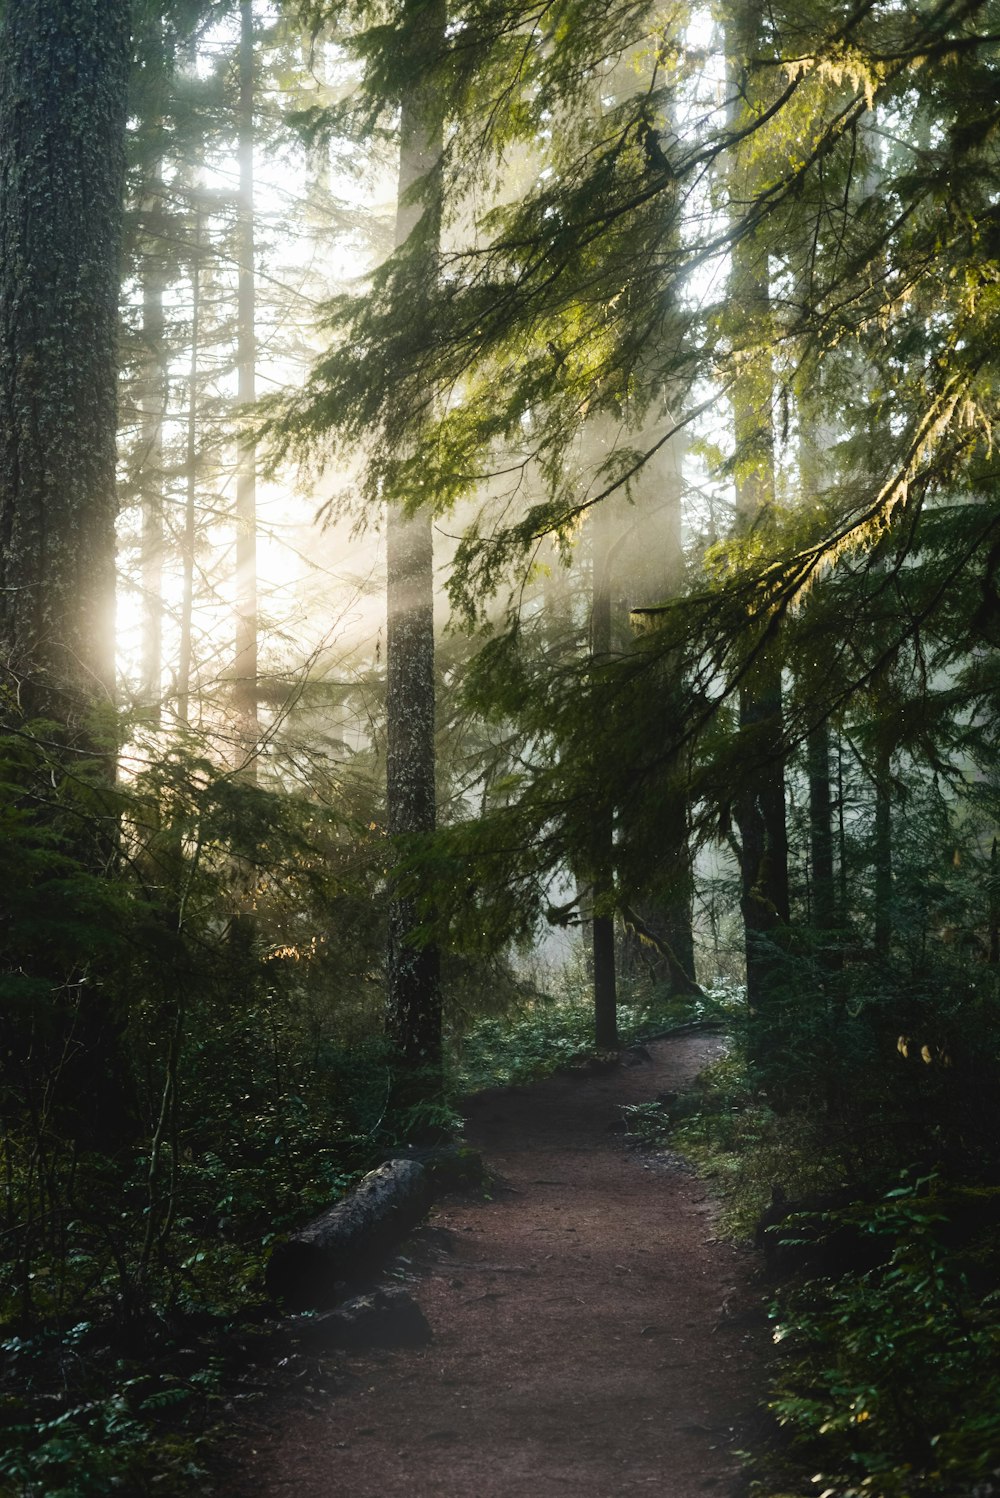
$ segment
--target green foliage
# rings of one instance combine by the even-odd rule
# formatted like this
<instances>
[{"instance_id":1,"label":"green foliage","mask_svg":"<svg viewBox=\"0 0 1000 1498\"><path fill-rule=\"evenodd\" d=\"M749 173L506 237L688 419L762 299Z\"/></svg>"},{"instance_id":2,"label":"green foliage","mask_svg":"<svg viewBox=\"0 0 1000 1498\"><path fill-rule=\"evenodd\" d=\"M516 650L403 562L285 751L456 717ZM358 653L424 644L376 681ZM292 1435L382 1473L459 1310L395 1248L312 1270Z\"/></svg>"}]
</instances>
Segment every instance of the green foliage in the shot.
<instances>
[{"instance_id":1,"label":"green foliage","mask_svg":"<svg viewBox=\"0 0 1000 1498\"><path fill-rule=\"evenodd\" d=\"M474 1025L463 1039L455 1084L458 1090L473 1092L487 1087L521 1084L593 1055L593 1005L582 997L577 1003L537 1003L518 1020L486 1019Z\"/></svg>"},{"instance_id":2,"label":"green foliage","mask_svg":"<svg viewBox=\"0 0 1000 1498\"><path fill-rule=\"evenodd\" d=\"M207 1474L199 1459L199 1441L204 1429L206 1407L216 1397L220 1374L212 1364L185 1373L144 1371L139 1363L119 1358L111 1368L87 1346L89 1323L78 1323L60 1337L13 1338L0 1345L0 1352L15 1369L22 1385L4 1394L0 1422L4 1443L0 1456L0 1484L20 1498L100 1498L122 1492L162 1491L170 1498L198 1491ZM45 1412L34 1402L51 1380L53 1360L57 1359L64 1384L62 1408Z\"/></svg>"},{"instance_id":3,"label":"green foliage","mask_svg":"<svg viewBox=\"0 0 1000 1498\"><path fill-rule=\"evenodd\" d=\"M848 1223L853 1232L870 1236L883 1246L887 1262L870 1272L817 1281L784 1297L774 1312L779 1367L771 1407L801 1460L818 1469L813 1479L819 1490L845 1498L935 1496L971 1490L995 1477L1000 1449L1000 1295L975 1291L967 1274L968 1257L942 1242L950 1219L961 1204L931 1177L898 1186L874 1207L820 1217L821 1226L831 1233ZM992 1244L992 1276L999 1269ZM793 1237L797 1229L794 1217L786 1229Z\"/></svg>"},{"instance_id":4,"label":"green foliage","mask_svg":"<svg viewBox=\"0 0 1000 1498\"><path fill-rule=\"evenodd\" d=\"M458 1040L450 1086L459 1094L491 1087L523 1084L562 1068L582 1066L600 1055L594 1048L593 1003L586 974L580 962L566 964L550 995L538 995L504 1015L477 1020ZM623 987L618 1008L619 1035L623 1047L696 1019L719 1017L723 1006L711 995L700 999L674 996L637 984Z\"/></svg>"}]
</instances>

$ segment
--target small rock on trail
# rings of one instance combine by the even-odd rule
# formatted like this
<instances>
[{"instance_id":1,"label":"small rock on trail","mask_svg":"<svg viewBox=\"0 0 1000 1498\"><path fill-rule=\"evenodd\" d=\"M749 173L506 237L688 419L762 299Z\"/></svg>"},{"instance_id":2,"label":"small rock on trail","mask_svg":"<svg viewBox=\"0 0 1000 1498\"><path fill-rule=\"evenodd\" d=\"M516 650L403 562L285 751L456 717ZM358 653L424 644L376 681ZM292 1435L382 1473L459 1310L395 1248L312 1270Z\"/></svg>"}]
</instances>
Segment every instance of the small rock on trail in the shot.
<instances>
[{"instance_id":1,"label":"small rock on trail","mask_svg":"<svg viewBox=\"0 0 1000 1498\"><path fill-rule=\"evenodd\" d=\"M468 1133L503 1183L491 1202L448 1199L406 1250L413 1291L434 1333L428 1347L341 1355L338 1395L306 1405L289 1394L254 1429L238 1431L227 1475L216 1490L230 1498L395 1498L614 1498L633 1493L665 1498L732 1497L742 1486L734 1451L758 1393L759 1349L740 1310L754 1303L746 1257L715 1237L711 1196L696 1176L624 1150L609 1126L622 1106L682 1088L723 1049L719 1037L695 1033L651 1043L649 1064L585 1079L554 1077L523 1091L480 1095L468 1105Z\"/></svg>"}]
</instances>

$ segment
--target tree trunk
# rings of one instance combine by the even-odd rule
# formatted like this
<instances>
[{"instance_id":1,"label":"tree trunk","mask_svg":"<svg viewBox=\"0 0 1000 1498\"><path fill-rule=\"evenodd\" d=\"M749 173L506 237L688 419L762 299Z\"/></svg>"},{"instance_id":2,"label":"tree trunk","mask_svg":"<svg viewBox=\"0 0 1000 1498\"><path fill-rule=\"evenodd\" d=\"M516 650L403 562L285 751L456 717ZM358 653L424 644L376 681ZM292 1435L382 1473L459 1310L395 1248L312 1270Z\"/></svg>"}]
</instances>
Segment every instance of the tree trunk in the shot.
<instances>
[{"instance_id":1,"label":"tree trunk","mask_svg":"<svg viewBox=\"0 0 1000 1498\"><path fill-rule=\"evenodd\" d=\"M744 919L748 1002L752 1012L763 1014L773 996L776 966L775 936L789 920L788 861L782 742L782 695L780 658L775 641L760 640L761 625L755 625L759 656L744 678L739 701L740 733L746 746L743 788L734 805L741 841L741 906ZM756 383L751 372L734 381L732 401L739 470L736 486L737 525L746 532L763 525L774 500L774 465L770 378ZM769 275L766 252L739 224L732 250L731 301L758 330L767 324L770 300ZM734 124L755 108L755 86L743 60L756 54L761 25L760 6L750 5L727 40Z\"/></svg>"},{"instance_id":2,"label":"tree trunk","mask_svg":"<svg viewBox=\"0 0 1000 1498\"><path fill-rule=\"evenodd\" d=\"M830 932L837 926L836 893L834 867L834 839L832 818L833 806L830 771L830 736L827 724L823 722L810 731L807 744L809 791L809 818L810 852L812 871L813 923L820 932Z\"/></svg>"},{"instance_id":3,"label":"tree trunk","mask_svg":"<svg viewBox=\"0 0 1000 1498\"><path fill-rule=\"evenodd\" d=\"M73 733L84 728L92 705L114 700L115 472L118 295L130 33L129 0L18 0L4 9L0 38L0 671L23 714L54 716Z\"/></svg>"},{"instance_id":4,"label":"tree trunk","mask_svg":"<svg viewBox=\"0 0 1000 1498\"><path fill-rule=\"evenodd\" d=\"M594 805L591 830L592 861L591 876L595 1043L599 1049L614 1050L618 1044L616 960L613 909L609 908L614 900L614 831L613 808L601 788L599 767L594 768ZM609 506L599 504L592 518L592 568L591 663L596 672L612 654L612 594L611 583L612 513Z\"/></svg>"},{"instance_id":5,"label":"tree trunk","mask_svg":"<svg viewBox=\"0 0 1000 1498\"><path fill-rule=\"evenodd\" d=\"M891 804L891 753L880 746L877 752L874 777L875 785L874 843L874 948L879 955L887 955L891 944L892 930L893 866Z\"/></svg>"},{"instance_id":6,"label":"tree trunk","mask_svg":"<svg viewBox=\"0 0 1000 1498\"><path fill-rule=\"evenodd\" d=\"M427 509L408 515L391 505L387 515L387 817L389 837L396 846L406 837L433 832L436 824L435 761L435 714L432 515ZM446 13L442 0L430 0L413 26L414 83L403 97L400 124L400 153L395 242L398 251L419 231L428 280L435 273L440 212L440 186L437 175L444 142L439 100L420 72L425 60L443 41ZM395 888L390 895L387 967L387 1031L403 1060L412 1066L438 1067L441 1055L441 1003L438 948L413 940L419 919L415 896ZM409 9L417 16L421 9L414 0Z\"/></svg>"},{"instance_id":7,"label":"tree trunk","mask_svg":"<svg viewBox=\"0 0 1000 1498\"><path fill-rule=\"evenodd\" d=\"M162 645L162 578L164 539L163 425L167 391L167 375L164 344L164 295L165 279L162 249L158 241L162 215L162 179L158 163L146 202L146 219L150 237L144 266L142 335L144 348L144 367L141 389L140 496L141 518L140 563L143 609L140 674L140 698L155 723L159 723L163 656Z\"/></svg>"},{"instance_id":8,"label":"tree trunk","mask_svg":"<svg viewBox=\"0 0 1000 1498\"><path fill-rule=\"evenodd\" d=\"M187 724L190 720L190 705L193 659L193 631L197 480L198 474L198 371L200 347L200 281L201 215L196 202L194 220L194 241L190 271L191 293L191 326L185 466L185 506L181 546L182 574L182 590L177 688L177 708L179 720Z\"/></svg>"},{"instance_id":9,"label":"tree trunk","mask_svg":"<svg viewBox=\"0 0 1000 1498\"><path fill-rule=\"evenodd\" d=\"M678 435L667 446L636 484L634 504L621 507L620 523L629 527L628 544L615 548L624 618L629 610L657 604L678 596L683 586L685 563L682 540L683 449ZM695 979L693 916L693 873L690 846L688 799L679 777L668 773L659 787L662 844L656 896L636 900L636 913L652 935L661 937L661 949L651 963L654 978L676 994L695 995L702 993ZM667 675L662 688L668 695L677 689L682 668L679 656L667 661ZM629 939L648 965L652 948L636 934Z\"/></svg>"},{"instance_id":10,"label":"tree trunk","mask_svg":"<svg viewBox=\"0 0 1000 1498\"><path fill-rule=\"evenodd\" d=\"M1000 965L1000 890L998 890L998 840L995 835L992 840L989 865L987 910L988 924L988 960L993 969Z\"/></svg>"},{"instance_id":11,"label":"tree trunk","mask_svg":"<svg viewBox=\"0 0 1000 1498\"><path fill-rule=\"evenodd\" d=\"M94 775L103 788L112 787L116 769L114 640L118 309L130 30L128 0L19 0L4 7L0 31L0 723L42 717L59 725L46 739L63 738L71 768L71 820L59 817L59 785L49 808L60 850L97 875L114 863L116 824L114 803L72 801L72 788L84 784L88 771L77 750L99 757ZM120 1023L99 980L69 959L58 960L41 937L35 950L18 950L18 965L47 988L24 1012L4 1014L4 1049L18 1088L27 1099L40 1078L48 1124L65 1127L84 1148L113 1148L133 1126Z\"/></svg>"},{"instance_id":12,"label":"tree trunk","mask_svg":"<svg viewBox=\"0 0 1000 1498\"><path fill-rule=\"evenodd\" d=\"M238 752L245 776L254 776L258 735L258 624L256 538L256 441L244 427L237 436L236 509L236 621L234 669ZM239 203L237 221L238 294L237 329L237 418L244 421L256 398L256 300L254 212L254 143L255 139L254 26L252 0L240 0L238 160L239 164Z\"/></svg>"}]
</instances>

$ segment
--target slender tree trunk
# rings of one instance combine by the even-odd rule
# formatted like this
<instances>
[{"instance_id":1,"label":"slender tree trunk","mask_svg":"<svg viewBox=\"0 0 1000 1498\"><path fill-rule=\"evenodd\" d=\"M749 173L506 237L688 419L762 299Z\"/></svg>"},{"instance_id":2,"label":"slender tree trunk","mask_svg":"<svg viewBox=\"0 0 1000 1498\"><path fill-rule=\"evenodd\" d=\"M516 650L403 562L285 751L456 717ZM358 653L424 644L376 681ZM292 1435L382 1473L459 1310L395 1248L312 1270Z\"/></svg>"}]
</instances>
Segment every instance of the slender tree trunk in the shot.
<instances>
[{"instance_id":1,"label":"slender tree trunk","mask_svg":"<svg viewBox=\"0 0 1000 1498\"><path fill-rule=\"evenodd\" d=\"M22 713L53 716L74 731L82 727L93 704L114 701L115 471L118 295L130 26L128 0L19 0L5 7L0 28L0 671Z\"/></svg>"},{"instance_id":2,"label":"slender tree trunk","mask_svg":"<svg viewBox=\"0 0 1000 1498\"><path fill-rule=\"evenodd\" d=\"M234 701L236 722L236 761L242 783L257 784L259 740L256 467L256 440L244 424L256 397L256 298L254 196L255 102L255 38L253 0L240 0L238 135L239 186L237 220L238 293L237 320L237 420L242 424L237 436L236 496ZM228 929L230 995L234 1004L239 1004L254 987L260 971L255 954L256 921L253 913L257 879L255 859L246 856L236 859L232 875L236 901Z\"/></svg>"},{"instance_id":3,"label":"slender tree trunk","mask_svg":"<svg viewBox=\"0 0 1000 1498\"><path fill-rule=\"evenodd\" d=\"M830 933L837 927L838 919L834 853L833 798L831 782L831 738L829 724L825 719L809 731L806 744L808 785L809 847L812 876L812 924L820 933ZM814 383L820 373L809 387L798 390L800 500L806 505L819 505L824 486L827 455L836 439L836 431L828 418L817 412L818 397L822 397L822 382L817 389ZM820 941L820 962L829 969L840 967L839 954L832 949L830 941ZM808 297L808 287L802 284L799 296Z\"/></svg>"},{"instance_id":4,"label":"slender tree trunk","mask_svg":"<svg viewBox=\"0 0 1000 1498\"><path fill-rule=\"evenodd\" d=\"M809 788L809 817L810 851L813 880L813 924L822 932L832 931L837 924L836 893L834 867L833 803L830 773L830 737L827 723L821 723L810 732L807 745Z\"/></svg>"},{"instance_id":5,"label":"slender tree trunk","mask_svg":"<svg viewBox=\"0 0 1000 1498\"><path fill-rule=\"evenodd\" d=\"M161 701L162 655L162 576L164 541L163 432L167 374L164 347L164 265L158 233L162 212L162 176L157 166L146 203L146 216L151 241L147 252L143 290L143 318L144 370L142 382L140 503L141 511L140 566L143 604L140 695L144 705L158 723Z\"/></svg>"},{"instance_id":6,"label":"slender tree trunk","mask_svg":"<svg viewBox=\"0 0 1000 1498\"><path fill-rule=\"evenodd\" d=\"M177 690L178 716L183 723L190 722L190 707L193 653L194 578L196 538L196 510L198 466L198 372L200 345L200 262L201 216L196 206L194 221L194 242L190 272L192 302L187 420L186 425L185 504L181 546L182 570L182 590Z\"/></svg>"},{"instance_id":7,"label":"slender tree trunk","mask_svg":"<svg viewBox=\"0 0 1000 1498\"><path fill-rule=\"evenodd\" d=\"M991 966L995 968L1000 964L1000 891L998 891L998 840L995 835L992 840L990 856L987 911L988 919L988 960Z\"/></svg>"},{"instance_id":8,"label":"slender tree trunk","mask_svg":"<svg viewBox=\"0 0 1000 1498\"><path fill-rule=\"evenodd\" d=\"M696 974L693 920L693 874L690 846L687 798L678 791L667 788L667 850L664 856L669 868L670 892L663 908L663 918L666 943L673 959L668 961L668 977L671 989L676 994L696 995L701 993Z\"/></svg>"},{"instance_id":9,"label":"slender tree trunk","mask_svg":"<svg viewBox=\"0 0 1000 1498\"><path fill-rule=\"evenodd\" d=\"M600 777L597 773L594 786L595 800L591 829L592 845L591 887L595 1031L595 1043L598 1048L612 1050L618 1046L616 965L613 903L614 895L614 836L613 809L606 796L601 794ZM610 506L599 505L592 518L592 566L591 663L596 672L612 652L612 511Z\"/></svg>"},{"instance_id":10,"label":"slender tree trunk","mask_svg":"<svg viewBox=\"0 0 1000 1498\"><path fill-rule=\"evenodd\" d=\"M427 509L408 515L391 506L387 515L387 685L387 818L389 837L395 844L411 835L431 833L436 825L433 564L432 516ZM424 72L426 60L443 42L446 13L442 0L431 0L423 6L412 0L408 5L414 54L413 82L401 101L400 150L395 245L400 250L418 230L428 283L436 268L440 198L439 165L443 147L443 129L439 101ZM420 919L414 895L394 888L390 895L387 967L387 1031L403 1060L414 1066L437 1067L441 1054L441 1000L438 948L413 940Z\"/></svg>"},{"instance_id":11,"label":"slender tree trunk","mask_svg":"<svg viewBox=\"0 0 1000 1498\"><path fill-rule=\"evenodd\" d=\"M163 167L168 78L173 58L162 18L151 13L144 28L140 21L138 41L142 54L149 93L147 129L152 145L149 177L142 203L142 244L143 248L142 315L143 366L140 387L140 573L142 593L142 620L140 673L140 698L154 727L160 725L162 706L163 645L163 609L162 580L164 553L165 503L163 453L163 426L168 397L168 374L164 335L164 294L167 283L164 225L164 188Z\"/></svg>"},{"instance_id":12,"label":"slender tree trunk","mask_svg":"<svg viewBox=\"0 0 1000 1498\"><path fill-rule=\"evenodd\" d=\"M245 776L254 774L259 733L258 710L258 617L256 540L256 441L245 428L238 435L236 486L236 628L234 669L238 743ZM239 93L239 203L237 225L238 287L237 338L238 393L237 398L238 417L245 419L256 398L256 301L254 213L254 147L255 139L254 24L252 0L240 0Z\"/></svg>"},{"instance_id":13,"label":"slender tree trunk","mask_svg":"<svg viewBox=\"0 0 1000 1498\"><path fill-rule=\"evenodd\" d=\"M876 759L875 776L874 849L874 948L879 955L888 955L892 935L893 861L891 803L891 752L880 747Z\"/></svg>"},{"instance_id":14,"label":"slender tree trunk","mask_svg":"<svg viewBox=\"0 0 1000 1498\"><path fill-rule=\"evenodd\" d=\"M844 914L845 921L850 908L849 900L847 846L843 743L842 735L838 735L836 743L837 765L837 832L840 909Z\"/></svg>"}]
</instances>

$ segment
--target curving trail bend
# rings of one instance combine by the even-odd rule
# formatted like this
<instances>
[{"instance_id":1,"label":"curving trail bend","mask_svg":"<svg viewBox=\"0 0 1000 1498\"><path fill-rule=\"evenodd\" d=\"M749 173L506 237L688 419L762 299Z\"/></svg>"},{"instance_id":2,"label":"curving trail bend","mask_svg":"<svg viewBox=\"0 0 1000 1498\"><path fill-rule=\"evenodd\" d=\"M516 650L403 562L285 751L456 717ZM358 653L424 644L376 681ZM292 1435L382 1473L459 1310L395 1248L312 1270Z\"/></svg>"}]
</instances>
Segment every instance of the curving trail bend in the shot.
<instances>
[{"instance_id":1,"label":"curving trail bend","mask_svg":"<svg viewBox=\"0 0 1000 1498\"><path fill-rule=\"evenodd\" d=\"M652 1043L652 1061L586 1079L555 1077L524 1090L482 1095L470 1104L467 1133L504 1183L492 1202L446 1200L406 1252L413 1290L435 1333L427 1349L340 1355L337 1394L283 1402L240 1442L240 1456L223 1488L231 1498L548 1498L615 1498L635 1494L690 1498L709 1493L732 1498L743 1486L735 1450L759 1392L760 1337L748 1259L714 1235L714 1204L704 1184L680 1166L626 1151L614 1127L620 1104L645 1101L685 1085L722 1049L718 1037L692 1033Z\"/></svg>"}]
</instances>

